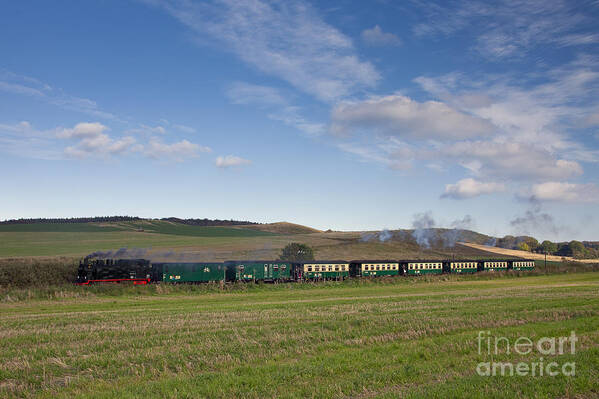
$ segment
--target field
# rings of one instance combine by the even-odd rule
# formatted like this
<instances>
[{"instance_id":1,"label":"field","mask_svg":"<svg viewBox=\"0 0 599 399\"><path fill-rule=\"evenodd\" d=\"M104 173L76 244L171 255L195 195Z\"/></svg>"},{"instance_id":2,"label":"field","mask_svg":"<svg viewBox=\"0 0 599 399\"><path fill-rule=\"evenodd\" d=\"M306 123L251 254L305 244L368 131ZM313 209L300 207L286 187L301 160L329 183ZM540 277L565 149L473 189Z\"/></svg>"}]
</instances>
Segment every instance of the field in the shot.
<instances>
[{"instance_id":1,"label":"field","mask_svg":"<svg viewBox=\"0 0 599 399\"><path fill-rule=\"evenodd\" d=\"M449 248L423 249L408 240L364 240L360 233L323 232L288 224L235 227L200 227L153 221L137 223L37 225L0 225L0 397L89 398L238 397L394 398L399 397L599 397L599 265L538 261L534 272L484 273L467 276L448 275L410 278L357 279L341 282L273 284L109 286L73 286L78 258L96 250L143 249L145 257L194 260L275 259L283 246L291 241L311 244L319 259L404 258L477 258L494 256L480 249L461 245ZM480 331L509 339L569 336L574 330L579 340L575 352L556 355L506 353L505 345L495 356L479 353L477 337ZM575 376L482 376L476 373L478 363L490 361L537 363L575 363Z\"/></svg>"},{"instance_id":2,"label":"field","mask_svg":"<svg viewBox=\"0 0 599 399\"><path fill-rule=\"evenodd\" d=\"M327 284L247 285L221 291L217 286L151 287L105 287L65 289L62 298L0 303L0 397L69 398L73 396L107 398L136 397L299 397L384 397L596 397L599 393L599 273L565 273L540 276L444 276L433 278L396 278L378 282L360 281ZM490 361L489 356L478 354L477 337L481 329L509 339L569 336L574 330L579 340L574 354L542 356L535 351L529 355L506 354L503 349L494 361L526 362L575 362L575 376L479 376L476 371L477 363Z\"/></svg>"},{"instance_id":3,"label":"field","mask_svg":"<svg viewBox=\"0 0 599 399\"><path fill-rule=\"evenodd\" d=\"M189 260L211 260L220 261L230 259L275 259L285 245L294 241L308 244L316 249L316 255L322 259L340 258L347 259L377 258L382 259L399 257L445 259L449 256L468 257L481 257L489 254L478 249L460 246L423 250L416 243L403 240L391 240L385 243L378 240L364 241L360 232L322 232L302 226L285 223L275 223L266 225L231 227L211 227L191 226L161 221L144 221L140 222L106 223L0 225L0 258L25 257L51 257L58 256L79 258L95 251L115 250L123 248L148 250L146 256L156 260L165 260L160 255L165 252L174 252Z\"/></svg>"}]
</instances>

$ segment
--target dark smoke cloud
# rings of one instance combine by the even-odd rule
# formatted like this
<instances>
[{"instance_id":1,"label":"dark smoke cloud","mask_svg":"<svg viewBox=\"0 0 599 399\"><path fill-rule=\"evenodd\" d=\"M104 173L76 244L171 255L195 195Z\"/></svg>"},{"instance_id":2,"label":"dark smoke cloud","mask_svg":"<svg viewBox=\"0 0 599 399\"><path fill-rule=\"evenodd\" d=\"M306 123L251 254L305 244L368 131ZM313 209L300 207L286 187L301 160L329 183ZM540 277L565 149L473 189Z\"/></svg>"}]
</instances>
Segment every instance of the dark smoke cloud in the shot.
<instances>
[{"instance_id":1,"label":"dark smoke cloud","mask_svg":"<svg viewBox=\"0 0 599 399\"><path fill-rule=\"evenodd\" d=\"M96 251L86 256L86 259L92 258L107 259L137 259L142 258L155 261L183 262L188 261L205 261L213 259L215 254L209 251L195 252L176 252L172 250L158 251L152 251L151 248L121 248L117 250Z\"/></svg>"},{"instance_id":2,"label":"dark smoke cloud","mask_svg":"<svg viewBox=\"0 0 599 399\"><path fill-rule=\"evenodd\" d=\"M558 236L559 230L555 223L554 219L550 214L543 212L541 204L532 197L530 200L530 207L524 214L513 219L510 224L516 235L531 235L540 233L544 234L549 233Z\"/></svg>"}]
</instances>

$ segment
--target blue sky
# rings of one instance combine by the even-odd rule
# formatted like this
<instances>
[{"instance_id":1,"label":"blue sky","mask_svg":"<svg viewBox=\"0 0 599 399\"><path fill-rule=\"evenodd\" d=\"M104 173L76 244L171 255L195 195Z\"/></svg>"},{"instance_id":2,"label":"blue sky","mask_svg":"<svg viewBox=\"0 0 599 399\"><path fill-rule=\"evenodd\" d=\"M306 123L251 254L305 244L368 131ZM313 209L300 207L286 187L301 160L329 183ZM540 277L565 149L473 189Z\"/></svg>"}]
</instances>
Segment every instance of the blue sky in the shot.
<instances>
[{"instance_id":1,"label":"blue sky","mask_svg":"<svg viewBox=\"0 0 599 399\"><path fill-rule=\"evenodd\" d=\"M433 217L436 226L472 228L491 235L530 234L544 240L599 239L599 2L539 1L364 2L250 1L46 1L4 2L0 14L0 165L2 184L0 219L128 214L146 217L192 217L229 218L269 222L285 220L325 229L351 230L408 228L424 214Z\"/></svg>"}]
</instances>

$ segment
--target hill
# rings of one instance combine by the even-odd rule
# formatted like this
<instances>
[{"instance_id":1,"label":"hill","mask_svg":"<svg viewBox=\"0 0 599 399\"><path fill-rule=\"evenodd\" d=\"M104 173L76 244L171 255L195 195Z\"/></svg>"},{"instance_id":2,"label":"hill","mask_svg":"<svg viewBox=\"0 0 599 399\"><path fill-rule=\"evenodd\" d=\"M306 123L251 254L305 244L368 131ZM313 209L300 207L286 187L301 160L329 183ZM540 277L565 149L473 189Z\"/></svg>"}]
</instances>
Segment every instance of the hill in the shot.
<instances>
[{"instance_id":1,"label":"hill","mask_svg":"<svg viewBox=\"0 0 599 399\"><path fill-rule=\"evenodd\" d=\"M285 245L291 242L300 242L315 248L317 258L364 259L383 259L412 258L417 259L478 258L492 256L487 248L456 245L458 241L482 244L489 241L490 237L470 230L448 229L436 229L354 232L325 232L309 227L286 222L227 226L207 226L183 223L178 220L134 219L104 222L74 223L70 221L63 223L32 223L0 224L0 257L44 257L63 256L75 258L84 256L97 251L124 254L129 257L143 256L156 260L170 259L216 261L253 258L275 259Z\"/></svg>"},{"instance_id":2,"label":"hill","mask_svg":"<svg viewBox=\"0 0 599 399\"><path fill-rule=\"evenodd\" d=\"M260 231L286 235L318 233L322 233L322 231L309 227L297 224L286 222L275 222L277 223L263 224L256 224L240 226L236 226L245 229L256 230Z\"/></svg>"}]
</instances>

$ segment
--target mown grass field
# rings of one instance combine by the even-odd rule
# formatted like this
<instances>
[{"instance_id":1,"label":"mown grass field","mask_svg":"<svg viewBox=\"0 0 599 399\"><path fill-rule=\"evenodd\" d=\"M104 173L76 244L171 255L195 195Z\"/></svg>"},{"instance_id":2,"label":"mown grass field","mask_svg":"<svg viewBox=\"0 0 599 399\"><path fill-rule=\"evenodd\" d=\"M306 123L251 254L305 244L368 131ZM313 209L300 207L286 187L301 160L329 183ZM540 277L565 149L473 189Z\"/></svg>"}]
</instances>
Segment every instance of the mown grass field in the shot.
<instances>
[{"instance_id":1,"label":"mown grass field","mask_svg":"<svg viewBox=\"0 0 599 399\"><path fill-rule=\"evenodd\" d=\"M522 273L510 275L460 276L425 278L404 278L324 284L247 285L221 291L217 286L92 287L66 288L61 298L50 300L21 300L0 302L0 397L44 397L48 398L197 397L298 397L340 398L451 397L597 397L599 387L599 273L565 273L530 277ZM579 338L575 355L544 356L544 361L576 362L575 377L483 377L476 374L476 364L490 359L478 353L477 336L480 330L490 330L494 336L538 338L568 336L573 329ZM495 360L538 362L538 351L526 356L500 354Z\"/></svg>"}]
</instances>

